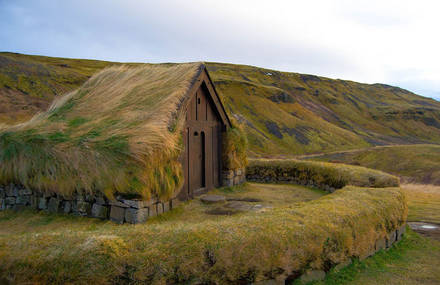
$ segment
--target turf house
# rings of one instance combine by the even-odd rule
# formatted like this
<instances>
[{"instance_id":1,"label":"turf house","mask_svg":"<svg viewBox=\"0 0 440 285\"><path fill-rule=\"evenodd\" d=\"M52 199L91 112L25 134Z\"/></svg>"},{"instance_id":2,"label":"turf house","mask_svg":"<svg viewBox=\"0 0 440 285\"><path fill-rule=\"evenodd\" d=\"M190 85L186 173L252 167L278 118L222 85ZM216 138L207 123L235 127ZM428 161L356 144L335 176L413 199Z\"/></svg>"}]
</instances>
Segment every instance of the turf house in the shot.
<instances>
[{"instance_id":1,"label":"turf house","mask_svg":"<svg viewBox=\"0 0 440 285\"><path fill-rule=\"evenodd\" d=\"M244 169L246 162L246 140L240 128L228 116L203 63L184 63L180 64L132 64L107 68L94 75L80 88L59 98L46 112L37 115L28 122L0 130L0 194L0 209L12 209L31 208L54 212L61 212L107 219L120 223L138 223L169 210L181 201L193 198L215 187L236 185L244 181Z\"/></svg>"}]
</instances>

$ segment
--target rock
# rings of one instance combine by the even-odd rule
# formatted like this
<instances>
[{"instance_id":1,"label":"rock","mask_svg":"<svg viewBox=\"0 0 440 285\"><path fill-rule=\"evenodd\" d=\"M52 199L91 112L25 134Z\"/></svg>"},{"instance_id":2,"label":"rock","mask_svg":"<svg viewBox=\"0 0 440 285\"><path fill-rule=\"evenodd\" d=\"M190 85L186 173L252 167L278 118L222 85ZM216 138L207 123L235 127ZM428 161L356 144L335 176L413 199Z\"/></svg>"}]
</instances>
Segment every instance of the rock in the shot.
<instances>
[{"instance_id":1,"label":"rock","mask_svg":"<svg viewBox=\"0 0 440 285\"><path fill-rule=\"evenodd\" d=\"M34 194L30 196L30 208L34 210L37 210L38 208L38 198L36 194Z\"/></svg>"},{"instance_id":2,"label":"rock","mask_svg":"<svg viewBox=\"0 0 440 285\"><path fill-rule=\"evenodd\" d=\"M60 208L60 205L61 201L57 198L53 197L49 199L49 201L48 205L47 210L52 213L56 213L59 212Z\"/></svg>"},{"instance_id":3,"label":"rock","mask_svg":"<svg viewBox=\"0 0 440 285\"><path fill-rule=\"evenodd\" d=\"M222 171L222 177L225 178L233 178L234 176L234 171L232 170L224 170L226 171Z\"/></svg>"},{"instance_id":4,"label":"rock","mask_svg":"<svg viewBox=\"0 0 440 285\"><path fill-rule=\"evenodd\" d=\"M157 215L159 215L163 213L164 211L163 212L163 207L162 203L157 203L156 205L156 209Z\"/></svg>"},{"instance_id":5,"label":"rock","mask_svg":"<svg viewBox=\"0 0 440 285\"><path fill-rule=\"evenodd\" d=\"M396 234L397 241L400 241L401 240L406 229L406 224L403 224L402 226L397 229Z\"/></svg>"},{"instance_id":6,"label":"rock","mask_svg":"<svg viewBox=\"0 0 440 285\"><path fill-rule=\"evenodd\" d=\"M25 188L21 189L19 189L18 192L18 194L22 196L27 195L32 195L33 191L32 193L32 190Z\"/></svg>"},{"instance_id":7,"label":"rock","mask_svg":"<svg viewBox=\"0 0 440 285\"><path fill-rule=\"evenodd\" d=\"M252 209L253 205L239 201L231 201L224 205L225 208L235 209L234 210L243 212L244 211L249 211Z\"/></svg>"},{"instance_id":8,"label":"rock","mask_svg":"<svg viewBox=\"0 0 440 285\"><path fill-rule=\"evenodd\" d=\"M119 224L123 224L124 222L125 216L125 212L126 208L112 205L110 209L110 220L114 222Z\"/></svg>"},{"instance_id":9,"label":"rock","mask_svg":"<svg viewBox=\"0 0 440 285\"><path fill-rule=\"evenodd\" d=\"M389 248L393 245L392 244L396 241L396 231L392 231L388 236L388 238L386 240L386 247Z\"/></svg>"},{"instance_id":10,"label":"rock","mask_svg":"<svg viewBox=\"0 0 440 285\"><path fill-rule=\"evenodd\" d=\"M226 200L225 196L219 195L204 195L200 197L200 200L204 203L208 204L221 203L225 202Z\"/></svg>"},{"instance_id":11,"label":"rock","mask_svg":"<svg viewBox=\"0 0 440 285\"><path fill-rule=\"evenodd\" d=\"M0 211L2 211L6 209L5 199L4 198L0 198Z\"/></svg>"},{"instance_id":12,"label":"rock","mask_svg":"<svg viewBox=\"0 0 440 285\"><path fill-rule=\"evenodd\" d=\"M242 175L243 171L242 173L242 169L238 169L240 168L236 169L235 168L234 172L236 176L238 176Z\"/></svg>"},{"instance_id":13,"label":"rock","mask_svg":"<svg viewBox=\"0 0 440 285\"><path fill-rule=\"evenodd\" d=\"M14 197L18 196L18 189L12 184L11 184L6 187L6 196L14 196Z\"/></svg>"},{"instance_id":14,"label":"rock","mask_svg":"<svg viewBox=\"0 0 440 285\"><path fill-rule=\"evenodd\" d=\"M153 201L151 200L143 200L139 199L131 200L125 200L125 199L121 201L130 207L138 209L145 208L151 205Z\"/></svg>"},{"instance_id":15,"label":"rock","mask_svg":"<svg viewBox=\"0 0 440 285\"><path fill-rule=\"evenodd\" d=\"M90 203L83 201L77 201L76 205L76 209L79 214L83 216L86 215L90 215L91 211L91 207Z\"/></svg>"},{"instance_id":16,"label":"rock","mask_svg":"<svg viewBox=\"0 0 440 285\"><path fill-rule=\"evenodd\" d=\"M320 281L324 279L326 274L325 273L324 271L320 270L310 270L308 271L302 275L301 275L300 279L302 283L306 283L316 281Z\"/></svg>"},{"instance_id":17,"label":"rock","mask_svg":"<svg viewBox=\"0 0 440 285\"><path fill-rule=\"evenodd\" d=\"M4 199L6 196L6 192L3 187L0 187L0 199Z\"/></svg>"},{"instance_id":18,"label":"rock","mask_svg":"<svg viewBox=\"0 0 440 285\"><path fill-rule=\"evenodd\" d=\"M43 198L39 198L38 203L38 209L43 210L47 209L47 198L41 197Z\"/></svg>"},{"instance_id":19,"label":"rock","mask_svg":"<svg viewBox=\"0 0 440 285\"><path fill-rule=\"evenodd\" d=\"M239 176L235 176L233 179L233 184L235 185L239 185L241 180Z\"/></svg>"},{"instance_id":20,"label":"rock","mask_svg":"<svg viewBox=\"0 0 440 285\"><path fill-rule=\"evenodd\" d=\"M343 262L336 265L333 270L335 271L333 272L337 272L348 266L352 263L352 260L350 259L348 260Z\"/></svg>"},{"instance_id":21,"label":"rock","mask_svg":"<svg viewBox=\"0 0 440 285\"><path fill-rule=\"evenodd\" d=\"M5 200L5 204L8 205L15 205L16 201L16 198L14 197L6 197Z\"/></svg>"},{"instance_id":22,"label":"rock","mask_svg":"<svg viewBox=\"0 0 440 285\"><path fill-rule=\"evenodd\" d=\"M137 209L131 208L127 208L125 211L125 218L126 222L133 224L141 223L145 222L148 218L148 214L149 210L148 208Z\"/></svg>"},{"instance_id":23,"label":"rock","mask_svg":"<svg viewBox=\"0 0 440 285\"><path fill-rule=\"evenodd\" d=\"M30 196L18 196L15 203L19 205L26 205L30 204Z\"/></svg>"},{"instance_id":24,"label":"rock","mask_svg":"<svg viewBox=\"0 0 440 285\"><path fill-rule=\"evenodd\" d=\"M222 186L226 187L230 187L234 186L234 182L233 178L223 178L222 182Z\"/></svg>"},{"instance_id":25,"label":"rock","mask_svg":"<svg viewBox=\"0 0 440 285\"><path fill-rule=\"evenodd\" d=\"M129 206L128 205L116 200L111 200L110 202L109 200L109 205L114 206L120 207L123 208L129 208Z\"/></svg>"},{"instance_id":26,"label":"rock","mask_svg":"<svg viewBox=\"0 0 440 285\"><path fill-rule=\"evenodd\" d=\"M183 202L181 201L177 198L173 199L171 201L171 208L173 209L179 206L179 205Z\"/></svg>"},{"instance_id":27,"label":"rock","mask_svg":"<svg viewBox=\"0 0 440 285\"><path fill-rule=\"evenodd\" d=\"M92 207L91 214L92 212L92 217L103 219L107 219L108 217L108 208L105 206L101 205L97 203L94 203Z\"/></svg>"},{"instance_id":28,"label":"rock","mask_svg":"<svg viewBox=\"0 0 440 285\"><path fill-rule=\"evenodd\" d=\"M149 209L149 217L152 217L157 216L157 204L155 204L151 205L148 209Z\"/></svg>"},{"instance_id":29,"label":"rock","mask_svg":"<svg viewBox=\"0 0 440 285\"><path fill-rule=\"evenodd\" d=\"M97 197L95 201L96 204L103 205L107 205L106 199L103 197Z\"/></svg>"},{"instance_id":30,"label":"rock","mask_svg":"<svg viewBox=\"0 0 440 285\"><path fill-rule=\"evenodd\" d=\"M171 209L170 206L170 201L166 202L164 202L163 205L163 212L167 212Z\"/></svg>"},{"instance_id":31,"label":"rock","mask_svg":"<svg viewBox=\"0 0 440 285\"><path fill-rule=\"evenodd\" d=\"M71 212L72 210L72 202L70 201L64 201L63 204L63 212L67 214Z\"/></svg>"},{"instance_id":32,"label":"rock","mask_svg":"<svg viewBox=\"0 0 440 285\"><path fill-rule=\"evenodd\" d=\"M386 239L384 238L379 238L376 242L375 246L375 250L377 251L382 250L386 248Z\"/></svg>"}]
</instances>

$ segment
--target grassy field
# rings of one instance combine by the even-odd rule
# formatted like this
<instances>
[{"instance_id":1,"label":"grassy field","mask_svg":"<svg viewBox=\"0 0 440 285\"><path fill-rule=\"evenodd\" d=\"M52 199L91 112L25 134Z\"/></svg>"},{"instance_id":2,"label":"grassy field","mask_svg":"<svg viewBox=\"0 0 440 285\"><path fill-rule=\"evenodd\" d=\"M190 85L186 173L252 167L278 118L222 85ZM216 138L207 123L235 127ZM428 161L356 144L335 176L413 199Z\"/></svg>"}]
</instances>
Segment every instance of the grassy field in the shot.
<instances>
[{"instance_id":1,"label":"grassy field","mask_svg":"<svg viewBox=\"0 0 440 285\"><path fill-rule=\"evenodd\" d=\"M406 194L408 199L409 214L408 215L408 221L414 221L431 222L435 223L440 224L440 186L431 185L411 184L403 184L401 187Z\"/></svg>"},{"instance_id":2,"label":"grassy field","mask_svg":"<svg viewBox=\"0 0 440 285\"><path fill-rule=\"evenodd\" d=\"M396 188L379 189L349 187L324 196L322 192L292 185L267 185L249 184L240 187L215 190L229 197L242 198L250 197L262 199L261 204L266 204L270 207L230 216L207 215L206 211L216 206L203 204L197 200L187 202L181 207L140 225L116 225L110 222L68 216L28 212L15 213L8 211L0 212L0 277L2 281L9 280L15 283L96 284L142 282L159 284L209 280L224 284L239 280L248 282L275 277L286 272L294 271L304 267L321 268L332 262L339 262L352 255L364 255L373 242L391 228L397 227L407 217L403 194ZM354 236L353 231L364 234Z\"/></svg>"},{"instance_id":3,"label":"grassy field","mask_svg":"<svg viewBox=\"0 0 440 285\"><path fill-rule=\"evenodd\" d=\"M370 168L384 171L401 177L403 182L410 182L426 184L440 184L440 145L399 145L395 146L378 147L337 153L317 155L305 156L302 158L313 160L333 162L341 162L347 164L359 165Z\"/></svg>"}]
</instances>

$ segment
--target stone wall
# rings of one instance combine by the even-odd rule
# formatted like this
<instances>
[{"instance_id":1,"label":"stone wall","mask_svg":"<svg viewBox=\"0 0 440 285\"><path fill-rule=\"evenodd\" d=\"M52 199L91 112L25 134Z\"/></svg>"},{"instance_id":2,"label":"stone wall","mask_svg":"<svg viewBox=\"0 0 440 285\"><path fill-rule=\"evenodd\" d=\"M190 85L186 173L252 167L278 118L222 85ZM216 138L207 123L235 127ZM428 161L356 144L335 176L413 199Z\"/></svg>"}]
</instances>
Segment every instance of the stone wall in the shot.
<instances>
[{"instance_id":1,"label":"stone wall","mask_svg":"<svg viewBox=\"0 0 440 285\"><path fill-rule=\"evenodd\" d=\"M332 193L336 190L336 188L332 186L328 185L324 183L319 183L313 180L301 179L297 177L291 176L263 176L256 174L248 174L247 172L246 176L246 180L251 182L272 183L289 183L311 187L316 188L327 191L327 192Z\"/></svg>"},{"instance_id":2,"label":"stone wall","mask_svg":"<svg viewBox=\"0 0 440 285\"><path fill-rule=\"evenodd\" d=\"M0 210L17 210L28 209L39 210L54 213L58 213L71 214L79 216L84 216L102 219L109 219L119 224L126 223L136 224L145 222L148 218L156 216L168 211L177 206L179 202L177 199L163 202L164 201L151 200L147 201L139 199L126 199L121 196L116 197L116 200L110 200L101 195L94 196L90 195L77 194L69 198L54 194L42 193L28 189L25 187L12 184L5 186L0 186Z\"/></svg>"},{"instance_id":3,"label":"stone wall","mask_svg":"<svg viewBox=\"0 0 440 285\"><path fill-rule=\"evenodd\" d=\"M239 168L240 169L230 170L223 170L222 173L222 186L225 186L230 187L244 183L246 179L245 169Z\"/></svg>"},{"instance_id":4,"label":"stone wall","mask_svg":"<svg viewBox=\"0 0 440 285\"><path fill-rule=\"evenodd\" d=\"M286 278L275 279L265 280L253 283L253 284L257 285L266 285L289 284L296 280L300 280L302 285L310 282L323 280L326 276L327 272L320 270L308 269L304 270L302 274L293 275ZM386 250L390 249L393 244L401 240L405 232L406 228L406 224L404 224L397 229L392 231L385 237L378 239L365 256L358 257L361 261L373 255L381 250ZM345 261L335 265L333 268L334 271L338 271L352 263L351 258Z\"/></svg>"}]
</instances>

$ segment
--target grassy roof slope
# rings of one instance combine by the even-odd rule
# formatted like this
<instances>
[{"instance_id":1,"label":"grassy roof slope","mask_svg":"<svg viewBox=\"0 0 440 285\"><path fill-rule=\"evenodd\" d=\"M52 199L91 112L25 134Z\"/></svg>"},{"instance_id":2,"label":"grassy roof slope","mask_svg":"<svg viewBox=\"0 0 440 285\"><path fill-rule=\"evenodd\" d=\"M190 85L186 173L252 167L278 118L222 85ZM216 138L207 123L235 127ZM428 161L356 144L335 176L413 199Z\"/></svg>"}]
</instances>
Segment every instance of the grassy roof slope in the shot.
<instances>
[{"instance_id":1,"label":"grassy roof slope","mask_svg":"<svg viewBox=\"0 0 440 285\"><path fill-rule=\"evenodd\" d=\"M68 195L76 190L89 192L102 191L109 196L116 192L139 194L146 198L155 195L162 197L170 197L182 184L182 171L177 159L180 153L180 128L182 124L180 108L194 81L201 72L202 64L198 63L174 64L109 67L96 74L77 90L57 100L48 111L37 116L27 123L4 130L0 136L0 182L14 181L39 189L54 191Z\"/></svg>"},{"instance_id":2,"label":"grassy roof slope","mask_svg":"<svg viewBox=\"0 0 440 285\"><path fill-rule=\"evenodd\" d=\"M120 64L105 61L59 58L2 52L0 55L0 123L12 124L25 121L29 119L37 113L46 110L55 97L62 95L79 87L95 73L100 70L111 65Z\"/></svg>"}]
</instances>

